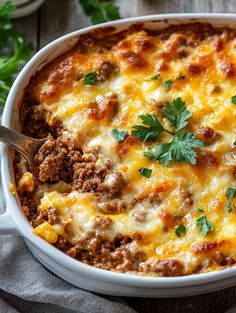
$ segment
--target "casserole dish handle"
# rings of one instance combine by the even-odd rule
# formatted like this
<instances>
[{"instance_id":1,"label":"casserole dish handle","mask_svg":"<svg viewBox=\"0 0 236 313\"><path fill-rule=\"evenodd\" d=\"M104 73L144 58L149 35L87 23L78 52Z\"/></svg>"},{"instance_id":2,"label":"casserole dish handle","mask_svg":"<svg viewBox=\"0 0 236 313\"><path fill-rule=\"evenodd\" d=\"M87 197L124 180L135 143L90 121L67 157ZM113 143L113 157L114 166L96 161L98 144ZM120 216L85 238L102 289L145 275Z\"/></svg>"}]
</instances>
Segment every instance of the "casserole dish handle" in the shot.
<instances>
[{"instance_id":1,"label":"casserole dish handle","mask_svg":"<svg viewBox=\"0 0 236 313\"><path fill-rule=\"evenodd\" d=\"M2 214L0 216L0 235L7 234L21 235L20 234L20 232L15 221L14 220L8 210L7 210Z\"/></svg>"}]
</instances>

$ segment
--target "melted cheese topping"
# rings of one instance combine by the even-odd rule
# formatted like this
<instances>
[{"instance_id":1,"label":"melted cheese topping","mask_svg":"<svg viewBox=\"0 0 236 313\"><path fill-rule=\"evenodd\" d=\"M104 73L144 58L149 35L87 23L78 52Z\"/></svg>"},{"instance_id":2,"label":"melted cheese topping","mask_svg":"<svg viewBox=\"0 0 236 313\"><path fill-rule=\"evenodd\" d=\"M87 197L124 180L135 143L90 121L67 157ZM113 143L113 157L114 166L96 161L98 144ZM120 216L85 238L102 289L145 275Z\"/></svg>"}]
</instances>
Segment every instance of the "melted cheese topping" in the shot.
<instances>
[{"instance_id":1,"label":"melted cheese topping","mask_svg":"<svg viewBox=\"0 0 236 313\"><path fill-rule=\"evenodd\" d=\"M125 33L121 39L109 49L101 49L101 43L93 42L93 47L85 52L75 49L61 57L39 74L34 81L33 97L48 113L48 124L56 117L62 122L65 130L64 135L70 138L82 147L98 147L100 152L113 161L114 170L122 173L127 183L124 187L122 197L129 204L133 198L138 199L126 212L110 215L99 212L99 204L93 194L74 191L66 195L57 191L45 192L40 205L41 211L54 206L59 212L61 220L70 224L70 231L66 233L56 226L53 228L74 245L90 229L96 216L108 216L113 220L112 226L107 235L112 239L118 234L129 235L140 233L143 239L136 242L136 247L145 253L147 259L153 257L162 260L172 258L182 260L186 273L201 271L214 270L221 266L214 259L218 250L226 257L236 257L236 211L228 213L225 208L226 203L225 192L229 186L235 186L236 150L234 143L236 136L236 106L231 103L231 97L236 94L236 37L234 31L220 30L203 33L202 38L197 29L185 27L175 28L152 35L143 30ZM143 157L144 149L151 144L134 141L118 143L112 135L112 129L127 130L130 134L133 125L140 123L139 115L148 113L157 115L163 124L168 125L162 114L161 109L167 101L171 101L180 96L186 103L187 107L193 114L186 129L196 133L200 130L212 129L217 136L212 142L208 142L207 134L203 139L206 143L204 147L196 150L198 154L198 161L195 166L184 162L171 162L168 167ZM103 61L109 61L118 69L98 85L84 85L82 76L89 72L98 71ZM203 214L213 225L213 230L205 236L201 236L195 222ZM105 109L107 103L112 96L117 97L118 104L115 113ZM150 178L142 177L138 171L142 166L153 170ZM187 232L178 238L175 231L178 224L184 224ZM163 134L154 143L168 142L170 136ZM97 114L105 112L102 118L90 115L95 104ZM174 85L168 89L164 87L164 82L171 79ZM160 72L160 77L152 82L146 79ZM181 216L181 220L174 220L175 215ZM202 209L206 213L198 213L196 209ZM180 76L185 76L184 80L176 80ZM143 220L134 217L144 216Z\"/></svg>"}]
</instances>

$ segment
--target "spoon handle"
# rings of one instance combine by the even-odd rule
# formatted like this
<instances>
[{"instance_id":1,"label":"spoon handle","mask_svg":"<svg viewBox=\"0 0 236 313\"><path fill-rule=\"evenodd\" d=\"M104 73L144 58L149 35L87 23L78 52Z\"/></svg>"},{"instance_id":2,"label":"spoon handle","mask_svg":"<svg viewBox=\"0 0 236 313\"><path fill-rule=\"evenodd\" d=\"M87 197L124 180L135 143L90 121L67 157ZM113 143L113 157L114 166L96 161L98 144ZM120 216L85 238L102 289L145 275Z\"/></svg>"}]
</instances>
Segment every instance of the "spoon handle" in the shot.
<instances>
[{"instance_id":1,"label":"spoon handle","mask_svg":"<svg viewBox=\"0 0 236 313\"><path fill-rule=\"evenodd\" d=\"M30 166L32 166L34 157L40 147L45 141L45 139L40 140L29 137L22 134L13 130L0 125L0 141L5 143L13 148L23 155L28 162Z\"/></svg>"}]
</instances>

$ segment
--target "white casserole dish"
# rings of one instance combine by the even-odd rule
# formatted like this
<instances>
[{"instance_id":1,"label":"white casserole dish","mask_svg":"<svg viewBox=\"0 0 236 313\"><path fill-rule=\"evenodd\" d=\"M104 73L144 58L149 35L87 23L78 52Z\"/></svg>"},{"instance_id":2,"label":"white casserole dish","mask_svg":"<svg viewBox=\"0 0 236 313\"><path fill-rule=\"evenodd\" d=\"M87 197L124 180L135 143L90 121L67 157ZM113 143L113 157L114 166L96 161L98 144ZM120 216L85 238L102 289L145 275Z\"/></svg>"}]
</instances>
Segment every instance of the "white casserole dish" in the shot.
<instances>
[{"instance_id":1,"label":"white casserole dish","mask_svg":"<svg viewBox=\"0 0 236 313\"><path fill-rule=\"evenodd\" d=\"M51 271L63 279L78 287L91 291L103 294L120 296L163 297L177 297L200 294L236 285L236 267L229 268L219 271L202 274L198 274L180 277L148 277L119 273L99 269L84 264L68 256L42 239L34 235L31 227L20 208L19 202L9 190L9 184L13 181L12 154L9 148L1 143L1 152L2 156L1 165L1 174L4 193L6 200L6 213L0 216L0 234L13 234L22 236L30 250L41 263ZM31 59L18 76L13 85L7 100L3 114L2 124L7 127L11 127L19 130L19 125L18 118L20 113L18 108L25 88L33 74L47 63L71 48L76 43L78 35L83 34L91 30L101 27L114 26L118 32L134 23L140 22L144 23L146 28L155 29L160 29L172 25L187 23L195 21L204 22L208 22L214 26L221 27L225 26L235 28L236 26L236 14L170 14L168 15L156 15L144 17L133 18L112 22L102 25L90 27L74 32L60 38L49 44L41 50Z\"/></svg>"}]
</instances>

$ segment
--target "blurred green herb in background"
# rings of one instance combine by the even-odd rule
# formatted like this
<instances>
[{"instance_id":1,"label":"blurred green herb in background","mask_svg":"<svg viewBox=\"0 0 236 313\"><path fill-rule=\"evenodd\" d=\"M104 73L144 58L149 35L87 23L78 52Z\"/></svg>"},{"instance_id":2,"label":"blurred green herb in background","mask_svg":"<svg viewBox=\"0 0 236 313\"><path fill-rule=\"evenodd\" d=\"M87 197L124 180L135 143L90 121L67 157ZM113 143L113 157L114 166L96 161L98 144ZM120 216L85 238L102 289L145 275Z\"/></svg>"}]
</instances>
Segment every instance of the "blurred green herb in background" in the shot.
<instances>
[{"instance_id":1,"label":"blurred green herb in background","mask_svg":"<svg viewBox=\"0 0 236 313\"><path fill-rule=\"evenodd\" d=\"M115 5L114 1L110 1L90 0L79 0L85 14L90 17L92 24L97 24L105 22L112 20L115 20L120 18L119 7Z\"/></svg>"},{"instance_id":2,"label":"blurred green herb in background","mask_svg":"<svg viewBox=\"0 0 236 313\"><path fill-rule=\"evenodd\" d=\"M24 34L12 25L10 15L15 9L15 5L12 5L11 1L5 1L0 7L0 104L2 105L5 103L7 96L17 72L21 69L22 65L30 58L30 53L32 49L32 45L26 44Z\"/></svg>"}]
</instances>

